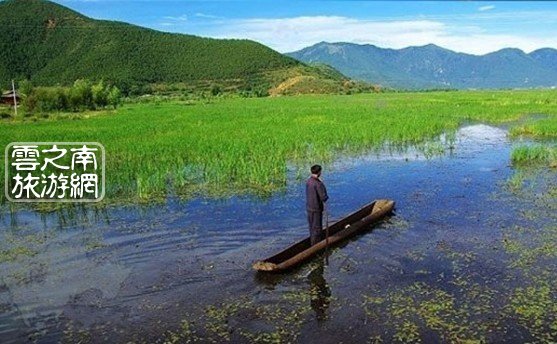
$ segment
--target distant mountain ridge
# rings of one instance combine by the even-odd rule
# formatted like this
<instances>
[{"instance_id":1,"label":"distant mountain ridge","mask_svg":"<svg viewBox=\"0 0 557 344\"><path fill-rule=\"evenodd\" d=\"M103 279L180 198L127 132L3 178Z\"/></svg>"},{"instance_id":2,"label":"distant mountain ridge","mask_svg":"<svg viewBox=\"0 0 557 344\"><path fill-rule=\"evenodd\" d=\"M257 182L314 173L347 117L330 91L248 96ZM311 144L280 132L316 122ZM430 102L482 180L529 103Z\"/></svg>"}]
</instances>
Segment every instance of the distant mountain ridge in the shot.
<instances>
[{"instance_id":1,"label":"distant mountain ridge","mask_svg":"<svg viewBox=\"0 0 557 344\"><path fill-rule=\"evenodd\" d=\"M429 88L514 88L551 87L557 85L557 49L543 48L527 54L520 49L508 48L483 55L474 55L456 52L431 44L400 49L379 48L373 45L362 45L350 43L332 43L322 42L286 55L306 63L323 63L331 66L347 76L356 79L394 88L416 89Z\"/></svg>"},{"instance_id":2,"label":"distant mountain ridge","mask_svg":"<svg viewBox=\"0 0 557 344\"><path fill-rule=\"evenodd\" d=\"M118 85L129 86L163 83L196 83L210 86L212 82L225 80L239 83L246 89L270 89L292 76L305 75L317 80L323 79L341 85L341 78L328 69L310 67L292 58L283 55L259 43L248 40L206 38L183 34L167 33L120 22L92 19L59 4L41 0L7 0L0 3L0 86L6 87L11 79L28 79L39 85L71 84L77 79L104 80Z\"/></svg>"}]
</instances>

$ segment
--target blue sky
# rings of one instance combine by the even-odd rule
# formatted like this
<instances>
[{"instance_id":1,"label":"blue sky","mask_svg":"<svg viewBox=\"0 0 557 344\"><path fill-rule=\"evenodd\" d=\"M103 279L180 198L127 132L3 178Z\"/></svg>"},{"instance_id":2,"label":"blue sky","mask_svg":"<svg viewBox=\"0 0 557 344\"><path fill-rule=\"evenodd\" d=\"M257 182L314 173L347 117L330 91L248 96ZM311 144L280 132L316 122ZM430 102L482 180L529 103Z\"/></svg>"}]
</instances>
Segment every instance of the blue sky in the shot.
<instances>
[{"instance_id":1,"label":"blue sky","mask_svg":"<svg viewBox=\"0 0 557 344\"><path fill-rule=\"evenodd\" d=\"M516 47L528 52L543 47L557 48L557 2L514 1L510 2L436 1L432 2L410 1L282 1L278 0L244 1L187 1L141 0L127 1L105 0L57 0L55 1L94 18L124 21L162 31L185 33L218 38L244 38L256 40L281 52L293 51L322 41L372 44L386 48L396 48L433 43L456 51L474 54L484 54L507 47Z\"/></svg>"}]
</instances>

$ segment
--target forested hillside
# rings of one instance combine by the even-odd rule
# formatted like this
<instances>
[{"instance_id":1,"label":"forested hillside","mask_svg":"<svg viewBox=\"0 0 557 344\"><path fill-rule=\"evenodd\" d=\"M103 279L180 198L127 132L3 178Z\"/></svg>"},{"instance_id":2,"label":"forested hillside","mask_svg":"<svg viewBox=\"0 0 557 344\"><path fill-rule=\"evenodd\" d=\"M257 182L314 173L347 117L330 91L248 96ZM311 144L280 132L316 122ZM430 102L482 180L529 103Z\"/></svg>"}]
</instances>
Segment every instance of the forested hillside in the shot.
<instances>
[{"instance_id":1,"label":"forested hillside","mask_svg":"<svg viewBox=\"0 0 557 344\"><path fill-rule=\"evenodd\" d=\"M205 38L189 35L165 33L124 23L91 19L65 7L48 1L32 0L10 0L0 2L0 80L2 87L6 87L11 79L29 79L36 85L71 85L76 79L103 80L125 89L132 85L156 83L173 83L193 81L249 79L261 82L268 73L294 68L306 71L310 68L263 45L249 40L225 40ZM318 71L310 70L310 74L323 74Z\"/></svg>"}]
</instances>

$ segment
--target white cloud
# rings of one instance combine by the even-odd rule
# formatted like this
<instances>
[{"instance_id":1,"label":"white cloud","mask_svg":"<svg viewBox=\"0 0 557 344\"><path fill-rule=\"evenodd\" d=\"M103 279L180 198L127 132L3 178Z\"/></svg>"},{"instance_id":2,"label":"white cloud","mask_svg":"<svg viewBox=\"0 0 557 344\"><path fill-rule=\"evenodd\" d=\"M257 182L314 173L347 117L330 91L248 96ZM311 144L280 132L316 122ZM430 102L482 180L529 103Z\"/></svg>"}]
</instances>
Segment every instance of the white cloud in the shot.
<instances>
[{"instance_id":1,"label":"white cloud","mask_svg":"<svg viewBox=\"0 0 557 344\"><path fill-rule=\"evenodd\" d=\"M195 16L199 18L212 19L223 19L224 17L209 14L203 13L198 13L200 12L196 13L195 12Z\"/></svg>"},{"instance_id":2,"label":"white cloud","mask_svg":"<svg viewBox=\"0 0 557 344\"><path fill-rule=\"evenodd\" d=\"M301 16L288 18L264 18L215 21L213 25L213 37L227 38L247 38L263 43L281 52L287 52L300 49L322 41L335 42L349 42L361 44L373 44L378 46L396 49L433 43L452 50L475 54L483 54L508 47L514 47L529 51L545 46L557 47L557 35L535 36L524 34L489 33L479 25L448 24L438 19L370 20L337 16Z\"/></svg>"},{"instance_id":3,"label":"white cloud","mask_svg":"<svg viewBox=\"0 0 557 344\"><path fill-rule=\"evenodd\" d=\"M165 16L164 19L172 21L183 22L188 20L188 17L185 13L184 15L176 16Z\"/></svg>"},{"instance_id":4,"label":"white cloud","mask_svg":"<svg viewBox=\"0 0 557 344\"><path fill-rule=\"evenodd\" d=\"M225 33L220 37L237 38L249 38L273 47L282 52L295 50L322 41L329 41L333 42L346 41L357 43L373 43L383 46L400 47L427 41L429 37L441 34L444 30L445 24L428 20L379 22L355 19L337 16L303 16L301 17L274 19L251 19L230 21L226 25ZM396 36L396 43L392 38Z\"/></svg>"},{"instance_id":5,"label":"white cloud","mask_svg":"<svg viewBox=\"0 0 557 344\"><path fill-rule=\"evenodd\" d=\"M184 15L176 16L167 16L163 17L163 21L159 23L158 22L158 26L167 28L181 26L186 23L188 22L188 17L185 13Z\"/></svg>"},{"instance_id":6,"label":"white cloud","mask_svg":"<svg viewBox=\"0 0 557 344\"><path fill-rule=\"evenodd\" d=\"M478 8L478 11L482 12L491 10L495 8L495 6L493 5L485 5L487 6L482 6Z\"/></svg>"}]
</instances>

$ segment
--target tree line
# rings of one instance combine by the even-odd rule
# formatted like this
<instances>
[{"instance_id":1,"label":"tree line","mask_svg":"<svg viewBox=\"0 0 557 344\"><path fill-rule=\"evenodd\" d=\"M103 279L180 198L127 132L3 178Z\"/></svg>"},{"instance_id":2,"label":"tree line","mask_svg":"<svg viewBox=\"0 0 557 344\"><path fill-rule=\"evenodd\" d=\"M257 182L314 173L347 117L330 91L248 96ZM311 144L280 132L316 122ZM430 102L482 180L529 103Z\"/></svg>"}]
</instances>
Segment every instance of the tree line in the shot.
<instances>
[{"instance_id":1,"label":"tree line","mask_svg":"<svg viewBox=\"0 0 557 344\"><path fill-rule=\"evenodd\" d=\"M105 109L111 107L115 109L122 103L122 94L118 87L106 83L102 80L94 83L86 79L77 79L71 87L57 86L50 87L42 86L34 87L30 81L26 80L19 83L19 92L22 98L22 105L27 112L47 112L60 111L77 112L87 110L94 110Z\"/></svg>"}]
</instances>

